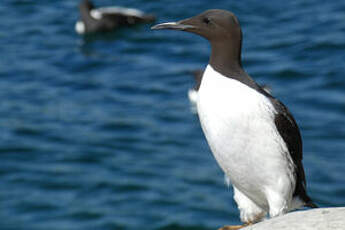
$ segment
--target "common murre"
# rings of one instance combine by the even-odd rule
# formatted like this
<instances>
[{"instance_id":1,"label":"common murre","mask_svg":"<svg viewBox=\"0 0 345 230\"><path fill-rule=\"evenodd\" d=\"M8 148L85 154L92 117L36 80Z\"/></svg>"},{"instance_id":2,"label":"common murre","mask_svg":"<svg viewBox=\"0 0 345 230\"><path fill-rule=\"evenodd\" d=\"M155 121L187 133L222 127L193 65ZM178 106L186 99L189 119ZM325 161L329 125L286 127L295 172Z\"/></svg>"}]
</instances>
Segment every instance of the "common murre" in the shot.
<instances>
[{"instance_id":1,"label":"common murre","mask_svg":"<svg viewBox=\"0 0 345 230\"><path fill-rule=\"evenodd\" d=\"M120 27L125 26L134 25L140 23L151 23L155 21L155 16L148 14L136 9L131 8L117 7L107 7L95 8L93 4L90 0L82 0L79 5L80 16L80 20L76 22L75 29L78 34L82 34L98 32L103 32L112 31Z\"/></svg>"},{"instance_id":2,"label":"common murre","mask_svg":"<svg viewBox=\"0 0 345 230\"><path fill-rule=\"evenodd\" d=\"M265 91L243 70L241 60L242 33L238 19L233 13L223 10L208 10L194 17L176 22L163 23L152 27L152 29L168 29L185 31L197 34L207 39L211 45L211 55L199 88L197 102L197 108L202 128L211 150L217 161L234 188L234 198L240 211L240 217L244 225L238 226L226 226L222 229L238 229L246 225L261 221L268 213L270 217L282 215L291 210L305 206L313 208L317 207L306 193L306 183L302 160L302 142L299 129L293 117L287 108L277 99Z\"/></svg>"},{"instance_id":3,"label":"common murre","mask_svg":"<svg viewBox=\"0 0 345 230\"><path fill-rule=\"evenodd\" d=\"M196 109L198 91L200 87L201 82L204 72L205 71L201 69L197 69L191 72L193 76L194 80L194 86L188 90L188 97L191 104L191 110L193 113L197 113L197 107ZM271 87L265 84L264 83L262 86L261 84L262 89L266 91L267 93L271 94L272 92Z\"/></svg>"}]
</instances>

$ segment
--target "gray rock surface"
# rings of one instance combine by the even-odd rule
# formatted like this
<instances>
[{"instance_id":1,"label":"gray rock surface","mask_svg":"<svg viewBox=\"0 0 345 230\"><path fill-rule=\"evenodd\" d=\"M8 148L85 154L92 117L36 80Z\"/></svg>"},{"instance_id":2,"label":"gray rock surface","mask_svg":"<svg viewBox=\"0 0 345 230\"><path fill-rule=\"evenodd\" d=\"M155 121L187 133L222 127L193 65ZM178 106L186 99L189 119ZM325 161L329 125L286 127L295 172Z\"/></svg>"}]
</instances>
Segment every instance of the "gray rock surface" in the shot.
<instances>
[{"instance_id":1,"label":"gray rock surface","mask_svg":"<svg viewBox=\"0 0 345 230\"><path fill-rule=\"evenodd\" d=\"M324 208L312 209L304 211L297 211L289 213L285 215L267 220L254 225L243 228L240 230L345 230L345 206L340 208Z\"/></svg>"}]
</instances>

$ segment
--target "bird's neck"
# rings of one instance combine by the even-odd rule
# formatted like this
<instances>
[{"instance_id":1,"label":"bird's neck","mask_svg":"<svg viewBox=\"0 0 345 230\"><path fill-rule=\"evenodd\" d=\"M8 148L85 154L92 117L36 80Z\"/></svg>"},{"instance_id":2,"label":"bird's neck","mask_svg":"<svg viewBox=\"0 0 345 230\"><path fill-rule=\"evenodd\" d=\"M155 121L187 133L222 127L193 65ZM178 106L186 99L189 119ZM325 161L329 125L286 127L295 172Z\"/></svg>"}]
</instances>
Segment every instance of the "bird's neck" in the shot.
<instances>
[{"instance_id":1,"label":"bird's neck","mask_svg":"<svg viewBox=\"0 0 345 230\"><path fill-rule=\"evenodd\" d=\"M236 76L240 75L245 71L242 69L241 58L241 45L233 45L228 43L220 42L212 42L211 45L211 54L210 58L209 63L213 68L222 74L229 77L232 76Z\"/></svg>"},{"instance_id":2,"label":"bird's neck","mask_svg":"<svg viewBox=\"0 0 345 230\"><path fill-rule=\"evenodd\" d=\"M91 11L93 7L89 7L84 5L85 6L80 6L80 15L82 19L82 20L95 21L97 20L93 18L90 13L91 13Z\"/></svg>"},{"instance_id":3,"label":"bird's neck","mask_svg":"<svg viewBox=\"0 0 345 230\"><path fill-rule=\"evenodd\" d=\"M209 62L213 69L224 76L230 78L237 80L242 83L252 88L261 92L260 88L254 80L246 73L242 67L241 58L241 43L236 43L240 45L235 45L220 43L211 43L211 56Z\"/></svg>"}]
</instances>

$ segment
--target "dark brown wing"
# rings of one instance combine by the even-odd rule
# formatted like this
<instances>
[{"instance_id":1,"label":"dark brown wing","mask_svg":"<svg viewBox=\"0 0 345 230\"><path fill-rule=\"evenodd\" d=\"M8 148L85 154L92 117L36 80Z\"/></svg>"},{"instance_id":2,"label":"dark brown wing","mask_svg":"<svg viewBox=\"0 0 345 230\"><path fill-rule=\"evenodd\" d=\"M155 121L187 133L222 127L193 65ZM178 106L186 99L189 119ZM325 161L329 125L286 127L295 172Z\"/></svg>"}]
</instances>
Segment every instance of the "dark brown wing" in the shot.
<instances>
[{"instance_id":1,"label":"dark brown wing","mask_svg":"<svg viewBox=\"0 0 345 230\"><path fill-rule=\"evenodd\" d=\"M279 133L285 142L287 146L290 156L293 161L295 168L296 184L293 196L298 196L304 201L306 206L312 207L316 207L308 196L306 192L306 183L305 174L302 162L303 154L302 144L302 140L300 132L297 124L291 113L289 111L280 101L270 96L271 101L273 104L277 112L275 116L275 124Z\"/></svg>"}]
</instances>

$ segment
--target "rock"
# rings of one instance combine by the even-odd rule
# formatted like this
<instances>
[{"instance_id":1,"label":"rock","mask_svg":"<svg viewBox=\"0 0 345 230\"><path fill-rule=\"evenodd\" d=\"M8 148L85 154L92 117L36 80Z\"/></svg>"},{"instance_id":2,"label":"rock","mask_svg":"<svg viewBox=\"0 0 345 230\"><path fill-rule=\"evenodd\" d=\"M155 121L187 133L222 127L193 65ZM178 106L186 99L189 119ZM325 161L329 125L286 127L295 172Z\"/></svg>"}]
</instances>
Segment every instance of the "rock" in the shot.
<instances>
[{"instance_id":1,"label":"rock","mask_svg":"<svg viewBox=\"0 0 345 230\"><path fill-rule=\"evenodd\" d=\"M340 208L324 208L312 209L304 211L300 211L292 212L282 216L266 220L257 224L240 229L243 230L345 230L345 206Z\"/></svg>"}]
</instances>

